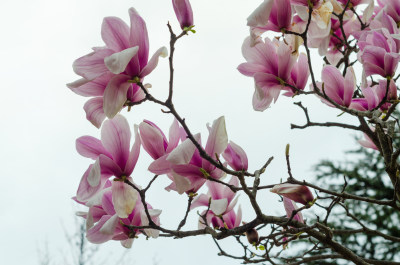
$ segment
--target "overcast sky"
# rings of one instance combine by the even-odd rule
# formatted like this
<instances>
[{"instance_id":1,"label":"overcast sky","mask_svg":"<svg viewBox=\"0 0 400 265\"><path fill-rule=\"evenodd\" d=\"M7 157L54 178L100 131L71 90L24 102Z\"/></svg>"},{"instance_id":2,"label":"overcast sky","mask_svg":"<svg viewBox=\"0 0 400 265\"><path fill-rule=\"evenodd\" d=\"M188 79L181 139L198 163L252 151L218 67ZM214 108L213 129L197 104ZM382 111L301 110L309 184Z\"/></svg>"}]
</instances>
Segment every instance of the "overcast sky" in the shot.
<instances>
[{"instance_id":1,"label":"overcast sky","mask_svg":"<svg viewBox=\"0 0 400 265\"><path fill-rule=\"evenodd\" d=\"M94 0L23 0L23 1L0 1L0 59L1 94L0 105L2 120L0 135L0 175L3 181L0 211L0 259L2 264L38 264L38 251L48 241L50 254L55 264L62 264L68 253L63 227L70 233L74 233L74 204L70 198L75 195L81 176L92 161L82 157L75 151L75 139L83 135L100 136L100 131L87 121L82 106L87 99L72 93L65 85L79 78L72 72L72 61L90 52L91 47L103 45L100 35L101 22L104 16L117 16L128 22L128 8L135 7L147 23L150 42L150 55L161 46L168 46L169 35L166 25L168 20L177 32L179 28L170 0L122 0L116 1ZM178 111L186 120L193 132L202 132L204 141L207 136L206 124L225 114L229 138L243 147L248 154L251 172L260 168L271 155L275 160L263 176L263 184L276 182L287 177L284 154L286 144L291 143L292 170L296 178L313 181L311 167L323 158L343 159L343 151L355 146L354 133L345 130L313 128L305 130L290 130L290 123L303 124L305 115L291 102L302 100L309 108L313 121L329 121L352 122L346 115L338 116L339 112L324 105L315 96L291 98L281 96L275 105L263 112L254 112L251 102L254 89L253 80L240 74L236 69L244 60L241 54L241 43L248 34L246 19L262 0L191 0L197 33L183 38L176 44L174 101ZM238 262L217 255L218 251L210 237L203 236L178 240L168 239L146 240L142 237L135 241L127 256L132 264L150 264L153 259L160 265L181 264L238 264ZM187 198L163 189L169 182L165 177L155 184L148 198L154 208L162 209L161 223L170 228L175 227L184 214ZM121 111L132 125L148 118L167 132L173 118L162 113L156 104L146 103L132 109L129 113ZM153 85L151 92L161 98L166 95L168 84L167 59L161 59L158 68L144 81ZM267 214L284 214L277 195L264 191L257 196ZM145 185L153 176L145 170L150 160L144 150L132 176L140 184ZM119 257L124 250L118 242L108 242L101 247L102 254L110 257L108 264L116 264L112 257ZM254 218L245 196L241 195L245 222ZM197 213L192 211L185 229L197 228ZM222 240L227 252L238 250L233 241ZM315 67L318 77L321 69L321 61L315 60Z\"/></svg>"}]
</instances>

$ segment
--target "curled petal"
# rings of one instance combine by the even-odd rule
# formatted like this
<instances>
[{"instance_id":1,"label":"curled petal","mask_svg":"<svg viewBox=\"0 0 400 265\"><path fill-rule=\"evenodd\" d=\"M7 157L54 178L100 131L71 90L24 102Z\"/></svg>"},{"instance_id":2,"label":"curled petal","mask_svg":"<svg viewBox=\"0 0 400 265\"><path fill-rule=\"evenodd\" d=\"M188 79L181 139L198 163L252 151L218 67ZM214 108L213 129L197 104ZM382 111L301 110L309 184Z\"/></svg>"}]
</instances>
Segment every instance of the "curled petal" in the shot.
<instances>
[{"instance_id":1,"label":"curled petal","mask_svg":"<svg viewBox=\"0 0 400 265\"><path fill-rule=\"evenodd\" d=\"M147 64L143 69L139 75L141 77L143 77L149 75L155 68L158 64L159 57L166 58L168 55L168 51L166 47L162 47L158 49Z\"/></svg>"},{"instance_id":2,"label":"curled petal","mask_svg":"<svg viewBox=\"0 0 400 265\"><path fill-rule=\"evenodd\" d=\"M106 66L110 71L111 72L115 74L119 74L125 71L126 68L131 59L136 55L140 47L136 46L134 47L128 48L120 52L115 53L109 56L104 58L104 62Z\"/></svg>"}]
</instances>

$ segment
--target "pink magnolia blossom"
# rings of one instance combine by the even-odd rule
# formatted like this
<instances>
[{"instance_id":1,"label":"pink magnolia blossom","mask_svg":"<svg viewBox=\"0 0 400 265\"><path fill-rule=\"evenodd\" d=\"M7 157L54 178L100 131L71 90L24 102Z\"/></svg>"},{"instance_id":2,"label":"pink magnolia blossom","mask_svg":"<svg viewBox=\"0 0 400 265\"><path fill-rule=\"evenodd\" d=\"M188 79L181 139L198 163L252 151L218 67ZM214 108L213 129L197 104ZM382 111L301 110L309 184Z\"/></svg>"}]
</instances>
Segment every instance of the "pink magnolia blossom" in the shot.
<instances>
[{"instance_id":1,"label":"pink magnolia blossom","mask_svg":"<svg viewBox=\"0 0 400 265\"><path fill-rule=\"evenodd\" d=\"M306 205L312 202L313 202L314 198L310 190L307 186L295 184L285 183L284 184L280 184L276 185L270 190L271 192L276 193L280 195L296 202Z\"/></svg>"},{"instance_id":2,"label":"pink magnolia blossom","mask_svg":"<svg viewBox=\"0 0 400 265\"><path fill-rule=\"evenodd\" d=\"M90 206L88 213L81 213L80 215L86 219L87 233L87 239L92 243L99 244L111 240L120 241L124 247L130 248L135 237L142 232L141 230L128 228L127 226L145 226L149 224L149 222L142 202L140 197L136 200L132 211L126 216L122 218L118 215L118 211L114 201L114 192L110 189L105 189L99 201L94 205ZM150 204L147 204L148 211L152 220L155 224L160 225L159 215L161 214L161 210L153 209ZM152 229L144 229L146 235L154 238L158 238L159 231Z\"/></svg>"},{"instance_id":3,"label":"pink magnolia blossom","mask_svg":"<svg viewBox=\"0 0 400 265\"><path fill-rule=\"evenodd\" d=\"M208 194L202 194L196 197L192 204L190 209L202 206L206 207L210 207L208 212L204 211L200 215L204 215L208 225L210 225L215 228L224 228L231 229L240 225L241 220L242 216L242 212L240 206L239 207L237 213L233 209L237 202L238 197L235 198L235 193L228 187L222 184L217 183L212 181L207 181L206 185L208 186L209 190ZM232 177L228 184L238 186L238 180L236 176L232 176ZM206 226L202 217L199 217L199 229L203 228Z\"/></svg>"},{"instance_id":4,"label":"pink magnolia blossom","mask_svg":"<svg viewBox=\"0 0 400 265\"><path fill-rule=\"evenodd\" d=\"M247 24L250 28L251 46L253 46L260 41L260 35L265 32L271 30L271 31L280 32L291 29L292 10L291 7L290 0L264 0L264 2L257 7L247 19Z\"/></svg>"},{"instance_id":5,"label":"pink magnolia blossom","mask_svg":"<svg viewBox=\"0 0 400 265\"><path fill-rule=\"evenodd\" d=\"M232 141L230 141L227 147L222 154L223 157L230 167L237 171L247 170L248 168L248 160L247 156L245 152L240 146L236 144Z\"/></svg>"},{"instance_id":6,"label":"pink magnolia blossom","mask_svg":"<svg viewBox=\"0 0 400 265\"><path fill-rule=\"evenodd\" d=\"M330 65L326 65L322 71L323 91L326 95L328 97L335 102L340 105L347 107L351 104L352 97L355 89L356 84L354 72L352 67L349 67L346 73L345 77L343 77L339 70L335 67ZM330 106L332 106L328 101L324 100L322 101Z\"/></svg>"},{"instance_id":7,"label":"pink magnolia blossom","mask_svg":"<svg viewBox=\"0 0 400 265\"><path fill-rule=\"evenodd\" d=\"M206 181L208 177L220 179L225 173L213 165L207 160L202 158L198 150L191 141L190 139L187 139L179 145L167 156L166 160L170 165L170 171L168 175L174 182L165 189L170 190L175 190L182 195L183 192L190 193L195 193ZM214 121L212 126L209 131L209 136L204 150L210 157L215 158L216 154L218 156L227 148L228 141L224 117L221 117ZM197 142L201 145L200 135L198 134L194 136ZM157 167L153 170L157 173Z\"/></svg>"},{"instance_id":8,"label":"pink magnolia blossom","mask_svg":"<svg viewBox=\"0 0 400 265\"><path fill-rule=\"evenodd\" d=\"M247 62L239 65L238 70L243 74L247 76L254 77L255 83L255 91L253 97L253 106L255 110L262 111L268 108L272 102L277 100L281 91L289 91L288 95L293 95L293 91L285 84L289 84L300 90L303 90L308 79L309 73L307 59L304 54L300 55L299 60L296 65L297 55L292 51L290 46L275 39L272 41L265 37L265 42L261 42L252 47L250 42L250 38L246 38L242 46L242 52Z\"/></svg>"},{"instance_id":9,"label":"pink magnolia blossom","mask_svg":"<svg viewBox=\"0 0 400 265\"><path fill-rule=\"evenodd\" d=\"M117 115L112 119L105 122L101 131L101 140L95 138L90 136L84 136L77 139L76 146L78 153L85 157L95 160L94 164L90 166L83 176L77 192L77 199L84 202L89 200L97 194L105 185L110 176L115 176L119 181L113 181L111 188L113 192L113 201L119 217L124 218L131 212L136 202L138 196L137 191L124 182L132 173L138 159L140 148L140 138L135 126L135 142L130 150L130 144L131 132L129 128L129 124L123 116Z\"/></svg>"},{"instance_id":10,"label":"pink magnolia blossom","mask_svg":"<svg viewBox=\"0 0 400 265\"><path fill-rule=\"evenodd\" d=\"M364 98L357 98L353 99L349 107L358 110L362 111L371 110L377 107L385 97L386 93L387 85L387 80L379 80L379 84L371 87L372 86L363 87L361 88ZM389 83L388 91L387 100L392 100L397 99L397 87L392 79ZM381 110L386 110L390 107L391 103L386 103L381 106Z\"/></svg>"},{"instance_id":11,"label":"pink magnolia blossom","mask_svg":"<svg viewBox=\"0 0 400 265\"><path fill-rule=\"evenodd\" d=\"M366 76L377 74L385 78L387 77L391 77L395 74L400 58L399 49L400 47L397 47L396 41L392 38L389 32L381 29L382 30L373 30L364 32L360 37L358 44L360 50L358 54L359 60L363 65Z\"/></svg>"},{"instance_id":12,"label":"pink magnolia blossom","mask_svg":"<svg viewBox=\"0 0 400 265\"><path fill-rule=\"evenodd\" d=\"M144 77L151 73L157 65L159 56L166 57L167 51L165 47L159 48L149 61L149 44L146 25L144 21L133 7L129 11L131 26L126 25L121 19L114 17L106 17L103 22L101 32L102 38L107 46L93 48L93 52L77 59L73 64L74 71L83 78L67 85L71 90L80 95L94 97L85 104L85 110L88 118L96 127L100 126L105 117L112 118L120 111L127 102L136 102L144 99L144 93L136 83L142 82ZM101 105L101 98L103 101Z\"/></svg>"},{"instance_id":13,"label":"pink magnolia blossom","mask_svg":"<svg viewBox=\"0 0 400 265\"><path fill-rule=\"evenodd\" d=\"M174 11L182 29L183 30L189 28L194 25L193 16L193 12L189 0L172 0Z\"/></svg>"}]
</instances>

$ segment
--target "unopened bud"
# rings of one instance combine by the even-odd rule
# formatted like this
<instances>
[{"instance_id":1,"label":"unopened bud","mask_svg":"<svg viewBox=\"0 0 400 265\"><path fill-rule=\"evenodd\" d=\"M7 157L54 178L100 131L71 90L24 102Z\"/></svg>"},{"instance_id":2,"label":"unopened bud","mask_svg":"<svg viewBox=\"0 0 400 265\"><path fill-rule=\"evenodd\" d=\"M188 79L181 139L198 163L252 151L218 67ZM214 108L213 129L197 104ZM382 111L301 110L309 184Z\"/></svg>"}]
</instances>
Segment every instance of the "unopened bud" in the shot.
<instances>
[{"instance_id":1,"label":"unopened bud","mask_svg":"<svg viewBox=\"0 0 400 265\"><path fill-rule=\"evenodd\" d=\"M246 235L249 243L253 245L258 245L259 237L258 233L256 229L253 228L245 232Z\"/></svg>"}]
</instances>

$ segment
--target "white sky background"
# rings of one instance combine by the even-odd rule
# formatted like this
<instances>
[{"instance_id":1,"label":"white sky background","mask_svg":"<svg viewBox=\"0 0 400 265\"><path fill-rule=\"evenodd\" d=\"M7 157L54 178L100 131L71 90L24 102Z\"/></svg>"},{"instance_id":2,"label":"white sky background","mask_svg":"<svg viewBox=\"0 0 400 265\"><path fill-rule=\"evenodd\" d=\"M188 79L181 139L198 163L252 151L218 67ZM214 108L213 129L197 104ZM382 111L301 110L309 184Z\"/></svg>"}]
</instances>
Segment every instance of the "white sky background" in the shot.
<instances>
[{"instance_id":1,"label":"white sky background","mask_svg":"<svg viewBox=\"0 0 400 265\"><path fill-rule=\"evenodd\" d=\"M0 108L2 115L0 135L0 175L4 183L0 195L0 264L38 264L37 250L47 241L54 264L65 264L63 258L69 254L62 225L70 232L74 232L74 204L70 198L75 194L81 176L92 161L82 157L75 151L75 139L83 135L100 136L100 132L86 120L82 106L87 99L72 93L64 84L80 78L72 72L72 61L90 52L90 47L103 45L100 35L101 22L104 16L117 16L129 22L128 9L133 5L147 22L150 41L150 55L161 46L168 46L169 34L165 23L169 20L177 33L179 29L170 0L114 1L95 0L67 1L44 0L26 1L1 1L0 6L0 67L1 87ZM193 132L202 132L204 142L207 136L206 124L225 114L229 138L243 147L247 151L251 171L259 169L271 155L276 157L262 178L263 184L274 183L287 176L284 154L286 142L291 144L292 169L295 177L311 181L313 177L311 167L322 158L343 159L343 151L354 147L353 133L340 129L311 128L304 130L290 130L290 123L304 124L304 113L291 103L300 100L308 107L313 121L351 121L346 115L338 117L339 112L322 104L314 96L291 98L281 96L275 105L262 113L253 111L251 100L253 93L253 80L240 74L235 68L244 61L241 52L242 41L248 34L246 19L262 0L221 0L191 0L197 33L183 38L176 44L174 101L178 111L186 120ZM177 240L169 239L145 240L142 235L133 245L127 256L131 264L152 264L153 257L160 264L238 264L237 261L217 256L218 251L211 238L206 236ZM148 199L154 208L162 209L161 221L164 226L175 228L185 212L187 197L163 190L170 182L164 176L152 189ZM132 126L145 118L155 122L166 132L173 119L152 103L146 103L132 109L130 113L122 111ZM144 80L153 85L151 91L156 97L164 98L167 93L168 81L168 59L161 59L158 68ZM264 191L259 193L258 200L267 214L284 213L276 195ZM133 179L144 186L153 176L145 170L150 160L144 149L133 174ZM110 242L101 247L104 256L119 257L124 250L118 242ZM251 221L253 217L245 196L241 195L245 221ZM226 251L241 255L233 241L222 240ZM197 213L192 211L185 229L197 228ZM321 69L321 62L317 57L314 66L318 77ZM110 257L108 264L116 264Z\"/></svg>"}]
</instances>

